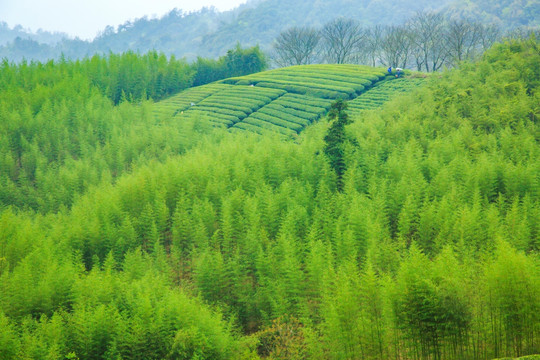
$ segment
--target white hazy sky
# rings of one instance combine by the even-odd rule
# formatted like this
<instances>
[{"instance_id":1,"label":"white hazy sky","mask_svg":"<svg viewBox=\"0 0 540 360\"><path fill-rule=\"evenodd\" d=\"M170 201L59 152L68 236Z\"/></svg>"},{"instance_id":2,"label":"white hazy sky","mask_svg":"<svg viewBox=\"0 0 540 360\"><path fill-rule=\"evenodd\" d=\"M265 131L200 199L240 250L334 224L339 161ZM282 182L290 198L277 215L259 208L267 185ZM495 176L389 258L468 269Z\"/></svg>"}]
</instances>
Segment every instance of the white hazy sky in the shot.
<instances>
[{"instance_id":1,"label":"white hazy sky","mask_svg":"<svg viewBox=\"0 0 540 360\"><path fill-rule=\"evenodd\" d=\"M34 31L41 29L49 31L56 31L65 32L72 36L77 36L83 39L89 39L95 37L98 32L102 30L108 25L115 26L146 15L150 17L161 16L175 8L187 11L198 10L205 6L213 6L222 11L231 9L247 1L245 0L103 0L0 0L0 22L5 22L11 27L19 24Z\"/></svg>"}]
</instances>

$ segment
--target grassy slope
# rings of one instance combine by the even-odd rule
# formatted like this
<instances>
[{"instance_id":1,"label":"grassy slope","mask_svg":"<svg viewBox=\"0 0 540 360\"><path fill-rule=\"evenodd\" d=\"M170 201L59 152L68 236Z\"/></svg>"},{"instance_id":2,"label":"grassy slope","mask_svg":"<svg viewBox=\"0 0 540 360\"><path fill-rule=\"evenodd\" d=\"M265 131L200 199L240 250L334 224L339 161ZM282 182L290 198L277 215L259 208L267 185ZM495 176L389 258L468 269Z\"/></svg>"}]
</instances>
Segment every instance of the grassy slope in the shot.
<instances>
[{"instance_id":1,"label":"grassy slope","mask_svg":"<svg viewBox=\"0 0 540 360\"><path fill-rule=\"evenodd\" d=\"M242 130L259 133L273 132L288 135L295 135L326 114L333 99L342 98L351 100L351 111L356 112L362 109L371 109L380 107L397 93L411 90L423 82L421 78L406 78L394 79L386 76L384 69L353 65L306 65L278 69L236 78L227 79L220 82L190 89L156 104L153 111L156 117L164 119L176 118L177 121L186 118L194 118L236 131Z\"/></svg>"}]
</instances>

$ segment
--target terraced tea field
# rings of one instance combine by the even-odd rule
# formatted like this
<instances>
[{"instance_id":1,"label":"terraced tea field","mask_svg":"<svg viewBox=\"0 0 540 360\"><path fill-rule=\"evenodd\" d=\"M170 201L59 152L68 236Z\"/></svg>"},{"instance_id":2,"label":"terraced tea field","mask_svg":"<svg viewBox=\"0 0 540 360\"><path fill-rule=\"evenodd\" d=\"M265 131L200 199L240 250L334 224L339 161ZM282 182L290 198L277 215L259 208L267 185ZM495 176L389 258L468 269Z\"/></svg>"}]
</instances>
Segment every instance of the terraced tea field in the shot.
<instances>
[{"instance_id":1,"label":"terraced tea field","mask_svg":"<svg viewBox=\"0 0 540 360\"><path fill-rule=\"evenodd\" d=\"M153 110L155 116L168 118L169 117L173 117L178 113L189 108L193 104L197 103L209 96L227 87L226 85L215 83L214 84L210 84L187 89L178 94L157 103Z\"/></svg>"},{"instance_id":2,"label":"terraced tea field","mask_svg":"<svg viewBox=\"0 0 540 360\"><path fill-rule=\"evenodd\" d=\"M375 86L348 103L348 112L353 115L361 112L365 110L370 110L378 108L391 99L404 93L409 92L420 86L426 80L423 78L410 78L404 77L393 80L381 82L374 85Z\"/></svg>"},{"instance_id":3,"label":"terraced tea field","mask_svg":"<svg viewBox=\"0 0 540 360\"><path fill-rule=\"evenodd\" d=\"M207 85L189 89L154 105L154 115L163 120L172 119L180 121L187 118L193 118L235 131L249 131L263 134L269 132L287 135L295 135L326 114L332 101L339 98L351 100L351 108L355 111L368 106L370 101L374 108L392 97L391 93L405 91L418 85L416 79L393 79L386 76L385 69L354 65L304 65L272 70L241 77L231 78ZM367 95L373 93L372 99Z\"/></svg>"}]
</instances>

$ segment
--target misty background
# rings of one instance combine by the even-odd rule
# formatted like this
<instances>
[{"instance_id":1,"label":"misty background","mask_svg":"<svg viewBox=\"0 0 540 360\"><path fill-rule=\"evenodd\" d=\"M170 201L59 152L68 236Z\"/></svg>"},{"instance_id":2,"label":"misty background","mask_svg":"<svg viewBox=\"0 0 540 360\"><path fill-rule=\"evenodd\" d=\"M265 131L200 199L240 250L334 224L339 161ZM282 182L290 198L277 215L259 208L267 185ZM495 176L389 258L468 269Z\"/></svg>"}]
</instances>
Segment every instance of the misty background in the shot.
<instances>
[{"instance_id":1,"label":"misty background","mask_svg":"<svg viewBox=\"0 0 540 360\"><path fill-rule=\"evenodd\" d=\"M167 0L147 2L141 0L126 2L100 0L95 2L59 0L40 2L34 0L0 1L0 57L9 61L58 59L62 56L72 59L88 56L129 51L144 52L154 50L191 61L201 57L217 58L238 44L244 47L259 45L265 53L271 54L276 40L280 33L294 26L303 26L319 28L335 18L344 17L352 19L367 28L378 25L402 25L419 12L437 12L454 19L467 19L499 27L503 33L518 29L539 28L540 5L537 1L519 0L443 0L436 2L429 0L400 0L396 1L366 0L353 1L347 0L324 1L320 0L249 0L244 3L240 0L197 2L196 6L192 3Z\"/></svg>"}]
</instances>

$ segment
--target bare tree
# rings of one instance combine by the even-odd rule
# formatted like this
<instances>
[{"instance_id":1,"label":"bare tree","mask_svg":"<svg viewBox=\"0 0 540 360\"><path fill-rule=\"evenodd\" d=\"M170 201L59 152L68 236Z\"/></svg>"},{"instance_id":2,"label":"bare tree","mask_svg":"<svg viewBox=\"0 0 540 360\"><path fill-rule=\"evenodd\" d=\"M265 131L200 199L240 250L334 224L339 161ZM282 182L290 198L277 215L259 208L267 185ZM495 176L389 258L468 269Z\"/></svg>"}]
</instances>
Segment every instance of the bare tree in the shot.
<instances>
[{"instance_id":1,"label":"bare tree","mask_svg":"<svg viewBox=\"0 0 540 360\"><path fill-rule=\"evenodd\" d=\"M504 37L510 39L527 39L533 36L537 39L539 39L540 37L540 28L528 27L519 27L510 30L505 33Z\"/></svg>"},{"instance_id":2,"label":"bare tree","mask_svg":"<svg viewBox=\"0 0 540 360\"><path fill-rule=\"evenodd\" d=\"M316 56L316 51L320 38L319 32L313 28L303 27L292 27L282 32L275 41L273 46L275 51L274 56L275 62L280 66L300 65L314 63Z\"/></svg>"},{"instance_id":3,"label":"bare tree","mask_svg":"<svg viewBox=\"0 0 540 360\"><path fill-rule=\"evenodd\" d=\"M409 35L411 44L411 54L416 66L417 71L422 71L422 69L424 65L424 60L425 62L424 56L423 49L417 45L416 40L416 33L412 31L409 31Z\"/></svg>"},{"instance_id":4,"label":"bare tree","mask_svg":"<svg viewBox=\"0 0 540 360\"><path fill-rule=\"evenodd\" d=\"M410 37L408 28L405 26L390 26L385 29L383 40L380 45L380 55L379 59L381 63L394 67L406 67L411 55L412 47L411 37Z\"/></svg>"},{"instance_id":5,"label":"bare tree","mask_svg":"<svg viewBox=\"0 0 540 360\"><path fill-rule=\"evenodd\" d=\"M365 39L364 43L362 47L366 61L369 65L375 67L380 60L381 56L381 47L383 40L385 29L382 25L377 25L370 28L365 31Z\"/></svg>"},{"instance_id":6,"label":"bare tree","mask_svg":"<svg viewBox=\"0 0 540 360\"><path fill-rule=\"evenodd\" d=\"M416 65L416 70L430 72L439 70L445 65L453 66L464 60L473 59L481 54L502 36L498 25L484 25L468 19L450 19L441 13L431 13L419 12L404 25L385 27L380 25L365 29L361 28L358 22L349 19L339 18L329 22L319 31L312 28L291 28L281 33L274 43L274 61L281 66L312 63L316 61L318 53L324 53L325 61L332 63L359 63L373 66L382 65L405 68ZM528 29L513 32L512 36L524 36Z\"/></svg>"},{"instance_id":7,"label":"bare tree","mask_svg":"<svg viewBox=\"0 0 540 360\"><path fill-rule=\"evenodd\" d=\"M356 52L358 51L365 36L364 30L362 29L357 21L350 19L338 18L324 25L321 31L321 35L324 41L324 45L327 61L333 63L341 64L351 62Z\"/></svg>"},{"instance_id":8,"label":"bare tree","mask_svg":"<svg viewBox=\"0 0 540 360\"><path fill-rule=\"evenodd\" d=\"M488 25L480 25L481 29L480 38L482 49L484 51L488 49L497 41L501 38L501 32L500 27L494 24Z\"/></svg>"},{"instance_id":9,"label":"bare tree","mask_svg":"<svg viewBox=\"0 0 540 360\"><path fill-rule=\"evenodd\" d=\"M427 72L439 70L446 61L448 54L447 48L444 41L445 37L445 22L442 13L417 13L408 24L410 30L411 38L414 47L413 51L415 54L418 70L423 66Z\"/></svg>"},{"instance_id":10,"label":"bare tree","mask_svg":"<svg viewBox=\"0 0 540 360\"><path fill-rule=\"evenodd\" d=\"M467 19L458 19L448 21L445 41L448 50L448 54L451 62L454 65L464 60L473 58L478 52L478 48L480 44L482 29L481 25Z\"/></svg>"}]
</instances>

